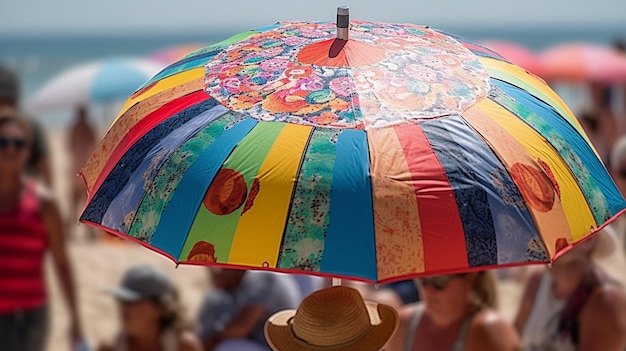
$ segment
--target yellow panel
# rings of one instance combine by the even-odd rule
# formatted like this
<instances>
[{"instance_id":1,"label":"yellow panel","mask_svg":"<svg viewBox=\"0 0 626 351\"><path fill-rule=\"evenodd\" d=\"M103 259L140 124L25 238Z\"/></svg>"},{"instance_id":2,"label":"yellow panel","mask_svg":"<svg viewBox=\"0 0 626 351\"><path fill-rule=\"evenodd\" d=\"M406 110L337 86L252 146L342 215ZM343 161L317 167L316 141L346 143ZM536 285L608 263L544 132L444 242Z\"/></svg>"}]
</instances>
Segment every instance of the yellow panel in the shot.
<instances>
[{"instance_id":1,"label":"yellow panel","mask_svg":"<svg viewBox=\"0 0 626 351\"><path fill-rule=\"evenodd\" d=\"M511 80L505 79L503 80L528 91L540 99L549 104L571 122L579 131L583 131L576 117L562 99L540 78L532 74L527 73L527 71L520 67L503 61L484 57L480 57L481 62L494 78L498 78L503 75L512 78Z\"/></svg>"},{"instance_id":2,"label":"yellow panel","mask_svg":"<svg viewBox=\"0 0 626 351\"><path fill-rule=\"evenodd\" d=\"M593 144L584 131L578 120L568 107L562 100L543 80L532 74L527 73L524 69L506 62L494 59L481 57L481 62L494 78L500 78L507 77L506 81L527 91L551 106L561 115L565 118L576 128L589 144ZM592 148L598 158L601 158L596 149Z\"/></svg>"},{"instance_id":3,"label":"yellow panel","mask_svg":"<svg viewBox=\"0 0 626 351\"><path fill-rule=\"evenodd\" d=\"M125 103L116 117L114 122L129 109L138 102L146 99L161 92L177 86L187 82L201 78L203 79L205 74L205 68L202 67L197 68L182 72L162 79L154 83L154 85L148 88L148 87L142 92L136 95L131 96Z\"/></svg>"},{"instance_id":4,"label":"yellow panel","mask_svg":"<svg viewBox=\"0 0 626 351\"><path fill-rule=\"evenodd\" d=\"M228 263L251 266L257 266L276 267L283 233L286 223L293 190L302 155L313 127L291 124L287 124L274 143L258 173L259 191L251 208L241 216L233 242Z\"/></svg>"},{"instance_id":5,"label":"yellow panel","mask_svg":"<svg viewBox=\"0 0 626 351\"><path fill-rule=\"evenodd\" d=\"M547 141L533 129L516 116L496 103L488 99L484 99L474 106L490 117L517 140L533 158L540 159L550 166L552 172L560 189L562 206L569 224L573 239L578 240L596 226L595 220L589 208L586 200L573 175L561 157ZM566 232L561 234L565 236Z\"/></svg>"}]
</instances>

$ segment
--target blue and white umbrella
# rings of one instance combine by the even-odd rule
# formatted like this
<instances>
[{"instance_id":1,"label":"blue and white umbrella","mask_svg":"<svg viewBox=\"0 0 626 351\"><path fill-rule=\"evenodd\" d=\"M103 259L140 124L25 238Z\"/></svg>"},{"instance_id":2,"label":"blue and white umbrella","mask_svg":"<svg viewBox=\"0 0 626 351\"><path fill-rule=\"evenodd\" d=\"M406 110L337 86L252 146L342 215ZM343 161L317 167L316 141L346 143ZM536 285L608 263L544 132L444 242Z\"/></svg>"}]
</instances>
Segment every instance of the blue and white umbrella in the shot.
<instances>
[{"instance_id":1,"label":"blue and white umbrella","mask_svg":"<svg viewBox=\"0 0 626 351\"><path fill-rule=\"evenodd\" d=\"M41 87L34 95L28 106L32 110L39 111L69 108L101 102L106 103L126 98L147 80L164 67L150 60L129 58L115 58L91 62L74 67L62 72Z\"/></svg>"}]
</instances>

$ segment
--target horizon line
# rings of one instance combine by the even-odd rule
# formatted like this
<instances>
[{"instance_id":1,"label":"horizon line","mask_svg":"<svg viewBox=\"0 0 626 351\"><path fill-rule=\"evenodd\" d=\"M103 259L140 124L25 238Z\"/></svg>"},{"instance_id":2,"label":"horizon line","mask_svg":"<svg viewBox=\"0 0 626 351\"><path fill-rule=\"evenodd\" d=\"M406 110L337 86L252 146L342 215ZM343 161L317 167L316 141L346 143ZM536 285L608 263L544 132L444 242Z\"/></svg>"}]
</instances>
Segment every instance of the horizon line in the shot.
<instances>
[{"instance_id":1,"label":"horizon line","mask_svg":"<svg viewBox=\"0 0 626 351\"><path fill-rule=\"evenodd\" d=\"M106 30L90 29L86 30L72 29L65 29L41 31L35 30L17 30L0 32L0 38L23 37L52 37L59 36L72 37L117 36L155 36L206 35L207 32L217 32L222 33L231 32L234 34L248 30L252 30L263 26L242 26L222 26L214 28L187 28L163 30L155 29L140 29L132 28L117 30ZM491 29L500 30L535 32L549 30L574 30L587 31L591 29L598 30L613 30L624 31L619 35L626 36L626 23L610 23L594 24L590 23L570 24L565 25L561 24L549 24L545 23L533 25L526 25L511 23L504 25L460 24L441 25L434 25L430 26L438 29L487 30ZM403 23L412 23L406 21Z\"/></svg>"}]
</instances>

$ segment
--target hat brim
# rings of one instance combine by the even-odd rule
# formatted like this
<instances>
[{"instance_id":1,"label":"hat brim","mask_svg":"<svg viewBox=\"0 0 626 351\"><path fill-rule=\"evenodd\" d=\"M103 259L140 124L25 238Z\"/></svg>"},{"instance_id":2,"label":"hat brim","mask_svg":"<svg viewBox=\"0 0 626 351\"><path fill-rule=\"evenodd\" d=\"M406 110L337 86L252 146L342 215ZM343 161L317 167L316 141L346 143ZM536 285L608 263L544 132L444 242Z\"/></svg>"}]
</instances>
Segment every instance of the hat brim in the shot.
<instances>
[{"instance_id":1,"label":"hat brim","mask_svg":"<svg viewBox=\"0 0 626 351\"><path fill-rule=\"evenodd\" d=\"M124 302L136 302L142 299L141 295L133 291L122 287L111 288L105 289L105 293L106 292L114 296L118 300Z\"/></svg>"},{"instance_id":2,"label":"hat brim","mask_svg":"<svg viewBox=\"0 0 626 351\"><path fill-rule=\"evenodd\" d=\"M287 310L276 313L267 320L265 324L265 332L266 340L273 350L278 351L374 351L381 350L397 330L399 323L398 315L394 308L387 305L366 301L365 303L369 316L379 316L371 319L379 319L380 323L376 325L372 325L370 331L361 338L349 345L344 344L335 346L321 346L309 344L294 337L290 324L291 319L295 316L296 310ZM341 329L339 327L336 332L341 333Z\"/></svg>"}]
</instances>

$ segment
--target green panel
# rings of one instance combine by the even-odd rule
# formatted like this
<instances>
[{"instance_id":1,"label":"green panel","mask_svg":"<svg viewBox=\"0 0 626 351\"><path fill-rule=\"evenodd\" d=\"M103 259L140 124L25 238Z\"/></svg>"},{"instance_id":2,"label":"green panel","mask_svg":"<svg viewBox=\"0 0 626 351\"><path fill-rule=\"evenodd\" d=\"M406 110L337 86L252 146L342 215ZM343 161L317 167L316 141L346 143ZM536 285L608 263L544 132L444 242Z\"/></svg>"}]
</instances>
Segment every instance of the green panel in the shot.
<instances>
[{"instance_id":1,"label":"green panel","mask_svg":"<svg viewBox=\"0 0 626 351\"><path fill-rule=\"evenodd\" d=\"M199 241L205 241L214 245L217 262L224 263L228 262L231 247L238 223L244 207L243 204L234 211L225 215L218 215L211 212L202 204L199 209L181 254L178 260L186 260L194 244ZM244 138L225 162L222 169L231 169L240 173L243 177L249 193L250 189L255 178L268 153L285 125L284 123L272 122L259 122L255 128Z\"/></svg>"}]
</instances>

